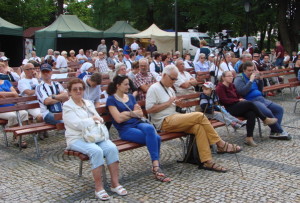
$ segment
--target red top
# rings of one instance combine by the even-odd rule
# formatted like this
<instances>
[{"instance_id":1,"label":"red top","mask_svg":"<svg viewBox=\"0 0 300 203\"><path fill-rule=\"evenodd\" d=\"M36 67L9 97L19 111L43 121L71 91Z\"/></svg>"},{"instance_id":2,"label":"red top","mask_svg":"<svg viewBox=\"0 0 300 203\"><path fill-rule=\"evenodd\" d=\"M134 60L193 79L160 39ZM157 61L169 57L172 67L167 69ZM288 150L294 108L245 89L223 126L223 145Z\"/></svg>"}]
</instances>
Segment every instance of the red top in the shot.
<instances>
[{"instance_id":1,"label":"red top","mask_svg":"<svg viewBox=\"0 0 300 203\"><path fill-rule=\"evenodd\" d=\"M223 105L228 106L229 106L238 102L241 97L238 94L234 85L233 83L229 84L229 87L225 86L223 83L219 83L216 88L216 91L220 101Z\"/></svg>"},{"instance_id":2,"label":"red top","mask_svg":"<svg viewBox=\"0 0 300 203\"><path fill-rule=\"evenodd\" d=\"M281 52L278 58L284 58L284 51L285 51L283 47L284 46L279 45L281 46L276 46L275 51L276 53L276 57L280 51Z\"/></svg>"}]
</instances>

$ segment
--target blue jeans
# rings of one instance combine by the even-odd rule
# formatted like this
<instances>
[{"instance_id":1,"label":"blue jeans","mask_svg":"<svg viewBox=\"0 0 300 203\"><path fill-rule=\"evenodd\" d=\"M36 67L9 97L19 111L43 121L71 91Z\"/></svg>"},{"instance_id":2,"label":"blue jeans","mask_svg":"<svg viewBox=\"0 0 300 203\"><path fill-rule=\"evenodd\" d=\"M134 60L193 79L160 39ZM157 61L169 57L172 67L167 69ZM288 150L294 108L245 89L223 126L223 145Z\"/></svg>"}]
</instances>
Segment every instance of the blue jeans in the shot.
<instances>
[{"instance_id":1,"label":"blue jeans","mask_svg":"<svg viewBox=\"0 0 300 203\"><path fill-rule=\"evenodd\" d=\"M55 125L59 123L63 123L63 120L55 120L54 118L54 114L50 112L45 116L44 121L49 124Z\"/></svg>"},{"instance_id":2,"label":"blue jeans","mask_svg":"<svg viewBox=\"0 0 300 203\"><path fill-rule=\"evenodd\" d=\"M152 161L157 160L159 160L160 149L161 139L159 135L157 134L156 130L151 124L145 123L141 123L137 124L136 128L127 128L119 132L121 139L124 140L137 143L140 144L146 145L150 154L151 159Z\"/></svg>"},{"instance_id":3,"label":"blue jeans","mask_svg":"<svg viewBox=\"0 0 300 203\"><path fill-rule=\"evenodd\" d=\"M283 116L284 111L282 107L279 105L273 102L262 97L255 98L257 99L252 100L261 112L266 116L270 118L276 118L278 119L277 123L269 126L271 129L271 133L282 133L283 131L281 124Z\"/></svg>"},{"instance_id":4,"label":"blue jeans","mask_svg":"<svg viewBox=\"0 0 300 203\"><path fill-rule=\"evenodd\" d=\"M275 62L275 66L283 66L283 64L284 58L277 58Z\"/></svg>"},{"instance_id":5,"label":"blue jeans","mask_svg":"<svg viewBox=\"0 0 300 203\"><path fill-rule=\"evenodd\" d=\"M115 162L119 161L119 157L118 150L115 144L109 140L101 141L103 142L94 143L90 143L86 142L82 139L79 139L70 144L69 149L72 150L80 152L89 156L90 160L90 164L92 165L92 170L104 164L104 156L106 160L106 164L109 165Z\"/></svg>"}]
</instances>

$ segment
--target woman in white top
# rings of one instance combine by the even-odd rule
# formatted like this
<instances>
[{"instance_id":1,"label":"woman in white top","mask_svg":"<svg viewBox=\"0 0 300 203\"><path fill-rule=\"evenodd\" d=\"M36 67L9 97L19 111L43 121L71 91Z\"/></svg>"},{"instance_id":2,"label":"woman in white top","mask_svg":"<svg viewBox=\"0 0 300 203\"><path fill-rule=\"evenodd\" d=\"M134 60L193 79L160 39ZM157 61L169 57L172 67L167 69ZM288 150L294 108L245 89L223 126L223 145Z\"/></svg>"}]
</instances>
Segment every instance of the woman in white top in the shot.
<instances>
[{"instance_id":1,"label":"woman in white top","mask_svg":"<svg viewBox=\"0 0 300 203\"><path fill-rule=\"evenodd\" d=\"M127 191L119 183L119 161L118 150L115 144L107 138L100 142L95 143L87 142L82 138L82 132L88 127L93 126L97 122L103 123L103 119L99 115L91 102L83 99L84 89L85 91L85 85L83 81L77 78L75 78L68 83L68 90L71 98L63 104L63 120L66 128L65 135L67 144L67 148L76 151L86 154L89 156L95 183L95 195L102 200L108 200L110 198L103 186L102 179L102 170L105 160L111 175L111 191L116 193L122 196L127 195Z\"/></svg>"},{"instance_id":2,"label":"woman in white top","mask_svg":"<svg viewBox=\"0 0 300 203\"><path fill-rule=\"evenodd\" d=\"M232 65L232 58L231 53L226 53L225 55L225 59L222 60L224 61L220 64L219 69L220 74L219 72L218 75L219 77L221 73L222 76L222 73L226 71L230 71L232 72L234 77L236 76L236 73Z\"/></svg>"}]
</instances>

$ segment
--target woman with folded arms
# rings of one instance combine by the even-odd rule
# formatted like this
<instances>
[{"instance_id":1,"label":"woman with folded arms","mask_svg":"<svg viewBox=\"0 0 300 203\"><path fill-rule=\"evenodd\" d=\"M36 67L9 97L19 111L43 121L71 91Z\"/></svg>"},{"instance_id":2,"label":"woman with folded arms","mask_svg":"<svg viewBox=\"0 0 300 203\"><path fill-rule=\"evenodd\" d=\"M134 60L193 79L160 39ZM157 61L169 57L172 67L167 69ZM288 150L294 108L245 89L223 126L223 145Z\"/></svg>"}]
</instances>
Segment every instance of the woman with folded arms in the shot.
<instances>
[{"instance_id":1,"label":"woman with folded arms","mask_svg":"<svg viewBox=\"0 0 300 203\"><path fill-rule=\"evenodd\" d=\"M91 102L83 99L85 85L83 81L77 78L75 78L68 83L68 90L71 97L63 106L63 120L66 128L65 135L68 149L80 152L89 156L90 161L92 168L92 172L95 183L95 195L101 200L106 200L111 199L104 189L102 181L102 169L105 159L111 176L111 191L116 193L122 196L127 195L127 191L119 183L119 158L117 146L109 140L93 143L87 142L83 139L82 132L88 127L93 125L97 122L103 123L103 119L99 115Z\"/></svg>"},{"instance_id":2,"label":"woman with folded arms","mask_svg":"<svg viewBox=\"0 0 300 203\"><path fill-rule=\"evenodd\" d=\"M129 80L127 76L121 75L117 75L109 85L107 91L110 96L108 98L106 104L112 116L113 120L113 124L118 131L120 136L122 140L124 140L141 144L146 145L150 154L152 162L152 171L156 179L162 182L169 182L172 180L165 175L165 174L161 172L159 162L160 148L161 138L157 133L155 128L151 124L142 122L140 117L143 117L143 112L141 108L137 103L133 95L127 94L130 88L129 84Z\"/></svg>"}]
</instances>

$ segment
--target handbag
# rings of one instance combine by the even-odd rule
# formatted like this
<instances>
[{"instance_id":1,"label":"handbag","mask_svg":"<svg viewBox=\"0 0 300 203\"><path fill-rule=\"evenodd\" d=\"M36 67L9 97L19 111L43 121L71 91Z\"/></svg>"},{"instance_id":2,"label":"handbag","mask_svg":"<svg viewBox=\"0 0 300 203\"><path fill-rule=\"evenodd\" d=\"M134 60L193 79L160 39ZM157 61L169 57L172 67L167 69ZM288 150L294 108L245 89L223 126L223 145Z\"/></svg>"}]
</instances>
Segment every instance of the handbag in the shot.
<instances>
[{"instance_id":1,"label":"handbag","mask_svg":"<svg viewBox=\"0 0 300 203\"><path fill-rule=\"evenodd\" d=\"M82 134L85 141L89 143L95 143L103 141L108 139L109 135L109 133L105 125L100 123L99 121L96 121L94 125L84 128Z\"/></svg>"},{"instance_id":2,"label":"handbag","mask_svg":"<svg viewBox=\"0 0 300 203\"><path fill-rule=\"evenodd\" d=\"M139 118L142 123L147 123L153 125L150 121L150 120L144 117L141 117L131 110L129 106L124 102L123 102L121 98L119 98L115 93L115 98L119 101L123 103L126 108L133 114Z\"/></svg>"}]
</instances>

